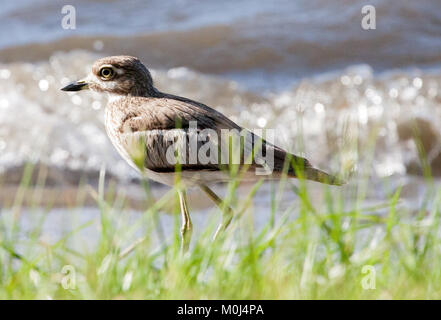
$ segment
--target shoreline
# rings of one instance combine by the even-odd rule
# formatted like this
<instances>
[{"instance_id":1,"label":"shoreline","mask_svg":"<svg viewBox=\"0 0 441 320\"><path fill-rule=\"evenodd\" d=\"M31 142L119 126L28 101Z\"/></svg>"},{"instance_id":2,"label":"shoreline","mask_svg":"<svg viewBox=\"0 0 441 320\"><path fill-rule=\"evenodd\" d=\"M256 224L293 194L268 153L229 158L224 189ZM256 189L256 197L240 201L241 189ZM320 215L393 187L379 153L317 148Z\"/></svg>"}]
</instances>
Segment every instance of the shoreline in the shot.
<instances>
[{"instance_id":1,"label":"shoreline","mask_svg":"<svg viewBox=\"0 0 441 320\"><path fill-rule=\"evenodd\" d=\"M51 187L41 186L4 185L0 187L0 208L5 209L10 209L18 206L21 208L40 207L54 209L87 207L98 208L97 192L97 188L91 185L77 186L55 186ZM131 185L116 185L116 187L109 185L106 188L104 195L105 202L117 202L122 196L124 204L122 208L140 211L146 210L149 205L144 190L140 185L133 184ZM211 200L205 197L201 197L197 189L188 191L188 199L193 209L198 210L215 207ZM149 202L156 202L171 189L165 187L156 185L151 187L151 192L152 198ZM174 204L172 200L169 205L166 205L167 211L174 211Z\"/></svg>"}]
</instances>

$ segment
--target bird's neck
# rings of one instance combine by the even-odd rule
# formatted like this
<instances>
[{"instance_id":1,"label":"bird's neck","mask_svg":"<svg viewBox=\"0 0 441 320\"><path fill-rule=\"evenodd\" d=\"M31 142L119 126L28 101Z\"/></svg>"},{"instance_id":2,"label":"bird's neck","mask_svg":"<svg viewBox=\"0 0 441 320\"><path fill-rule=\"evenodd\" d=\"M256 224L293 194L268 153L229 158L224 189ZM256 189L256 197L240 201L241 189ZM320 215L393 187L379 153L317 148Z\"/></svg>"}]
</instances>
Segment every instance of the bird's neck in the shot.
<instances>
[{"instance_id":1,"label":"bird's neck","mask_svg":"<svg viewBox=\"0 0 441 320\"><path fill-rule=\"evenodd\" d=\"M131 96L136 97L134 96L143 97L162 97L165 95L153 86L144 86L142 87L134 87L129 94L129 96Z\"/></svg>"},{"instance_id":2,"label":"bird's neck","mask_svg":"<svg viewBox=\"0 0 441 320\"><path fill-rule=\"evenodd\" d=\"M108 104L111 104L119 101L127 97L127 95L125 95L114 93L108 93Z\"/></svg>"}]
</instances>

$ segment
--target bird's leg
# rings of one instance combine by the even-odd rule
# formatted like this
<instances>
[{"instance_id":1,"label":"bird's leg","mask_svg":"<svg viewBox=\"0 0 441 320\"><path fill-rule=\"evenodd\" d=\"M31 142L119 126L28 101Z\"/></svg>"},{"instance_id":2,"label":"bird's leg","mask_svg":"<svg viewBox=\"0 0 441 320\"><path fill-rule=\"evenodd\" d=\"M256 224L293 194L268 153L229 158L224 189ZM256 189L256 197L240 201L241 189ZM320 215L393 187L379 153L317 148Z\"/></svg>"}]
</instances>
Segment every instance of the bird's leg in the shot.
<instances>
[{"instance_id":1,"label":"bird's leg","mask_svg":"<svg viewBox=\"0 0 441 320\"><path fill-rule=\"evenodd\" d=\"M213 239L217 239L222 231L224 231L229 225L233 217L233 213L232 209L228 206L225 205L222 199L218 196L207 186L201 183L200 187L221 210L222 212L222 220L215 233Z\"/></svg>"},{"instance_id":2,"label":"bird's leg","mask_svg":"<svg viewBox=\"0 0 441 320\"><path fill-rule=\"evenodd\" d=\"M180 201L181 217L182 221L181 232L181 251L184 253L188 251L191 239L192 233L192 224L187 204L186 195L185 191L181 190L178 190L179 199Z\"/></svg>"}]
</instances>

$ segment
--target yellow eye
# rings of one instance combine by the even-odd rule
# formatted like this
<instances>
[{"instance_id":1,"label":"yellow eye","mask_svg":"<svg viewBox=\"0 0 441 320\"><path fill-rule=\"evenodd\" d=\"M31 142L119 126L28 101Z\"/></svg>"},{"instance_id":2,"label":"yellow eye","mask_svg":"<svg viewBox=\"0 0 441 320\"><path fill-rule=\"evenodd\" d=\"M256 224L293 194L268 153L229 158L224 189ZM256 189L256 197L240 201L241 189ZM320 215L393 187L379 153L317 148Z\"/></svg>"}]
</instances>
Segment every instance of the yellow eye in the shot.
<instances>
[{"instance_id":1,"label":"yellow eye","mask_svg":"<svg viewBox=\"0 0 441 320\"><path fill-rule=\"evenodd\" d=\"M114 70L112 68L108 67L103 67L100 71L100 75L103 80L107 80L111 79L114 75Z\"/></svg>"}]
</instances>

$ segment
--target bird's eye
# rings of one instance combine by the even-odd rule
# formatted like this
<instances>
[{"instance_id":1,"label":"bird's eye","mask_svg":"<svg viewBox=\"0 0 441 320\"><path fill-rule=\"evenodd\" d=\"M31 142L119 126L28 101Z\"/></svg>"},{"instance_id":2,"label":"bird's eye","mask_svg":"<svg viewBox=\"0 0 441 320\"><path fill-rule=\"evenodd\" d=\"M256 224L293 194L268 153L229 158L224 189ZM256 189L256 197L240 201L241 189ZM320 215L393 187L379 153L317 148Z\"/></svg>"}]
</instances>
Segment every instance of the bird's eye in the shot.
<instances>
[{"instance_id":1,"label":"bird's eye","mask_svg":"<svg viewBox=\"0 0 441 320\"><path fill-rule=\"evenodd\" d=\"M100 75L103 80L107 80L111 79L114 75L114 70L112 68L108 67L103 67L100 71Z\"/></svg>"}]
</instances>

